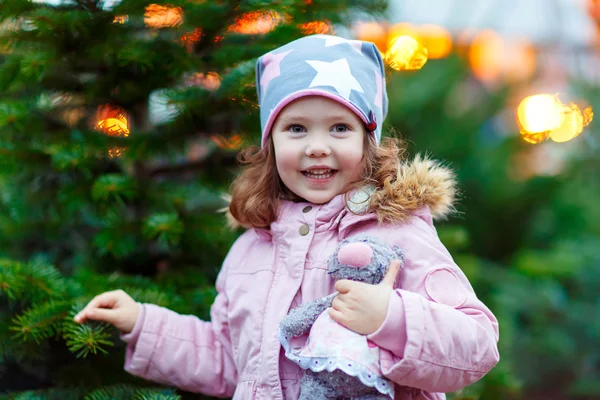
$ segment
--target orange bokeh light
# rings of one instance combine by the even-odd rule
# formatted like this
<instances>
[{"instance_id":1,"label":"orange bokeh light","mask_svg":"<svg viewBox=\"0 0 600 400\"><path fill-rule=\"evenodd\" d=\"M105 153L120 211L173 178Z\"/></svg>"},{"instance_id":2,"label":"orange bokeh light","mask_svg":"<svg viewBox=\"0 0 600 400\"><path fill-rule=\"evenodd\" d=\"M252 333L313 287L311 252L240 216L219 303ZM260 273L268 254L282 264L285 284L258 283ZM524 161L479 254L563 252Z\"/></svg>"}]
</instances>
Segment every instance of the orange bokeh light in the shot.
<instances>
[{"instance_id":1,"label":"orange bokeh light","mask_svg":"<svg viewBox=\"0 0 600 400\"><path fill-rule=\"evenodd\" d=\"M307 35L318 34L334 34L333 29L329 23L325 21L314 21L298 25L303 34Z\"/></svg>"},{"instance_id":2,"label":"orange bokeh light","mask_svg":"<svg viewBox=\"0 0 600 400\"><path fill-rule=\"evenodd\" d=\"M239 134L235 134L230 137L226 137L222 135L211 135L210 138L218 147L224 150L236 150L240 149L243 145L243 137Z\"/></svg>"},{"instance_id":3,"label":"orange bokeh light","mask_svg":"<svg viewBox=\"0 0 600 400\"><path fill-rule=\"evenodd\" d=\"M151 4L146 7L144 18L145 25L151 28L161 28L176 27L182 24L183 20L183 11L181 7L177 7L155 4Z\"/></svg>"},{"instance_id":4,"label":"orange bokeh light","mask_svg":"<svg viewBox=\"0 0 600 400\"><path fill-rule=\"evenodd\" d=\"M242 34L255 35L268 33L274 29L284 20L283 16L274 11L254 11L245 14L237 18L234 24L229 27L227 31Z\"/></svg>"},{"instance_id":5,"label":"orange bokeh light","mask_svg":"<svg viewBox=\"0 0 600 400\"><path fill-rule=\"evenodd\" d=\"M198 72L191 75L187 80L188 85L201 87L209 91L216 91L220 86L222 78L218 73L214 72L202 73Z\"/></svg>"},{"instance_id":6,"label":"orange bokeh light","mask_svg":"<svg viewBox=\"0 0 600 400\"><path fill-rule=\"evenodd\" d=\"M428 59L440 59L448 56L452 49L452 38L449 32L440 26L432 25L422 25L416 32L417 36L415 39L421 42L428 52Z\"/></svg>"},{"instance_id":7,"label":"orange bokeh light","mask_svg":"<svg viewBox=\"0 0 600 400\"><path fill-rule=\"evenodd\" d=\"M532 77L536 70L536 60L535 49L530 43L523 41L507 43L495 32L490 31L484 31L477 35L471 44L468 54L468 60L474 75L480 80L484 82L491 83L497 82L501 79L510 82L517 82L526 80Z\"/></svg>"},{"instance_id":8,"label":"orange bokeh light","mask_svg":"<svg viewBox=\"0 0 600 400\"><path fill-rule=\"evenodd\" d=\"M200 41L200 39L202 36L203 32L201 28L196 28L194 31L188 32L184 34L180 37L180 41L183 46L184 46L190 51L192 50L192 46L196 43Z\"/></svg>"},{"instance_id":9,"label":"orange bokeh light","mask_svg":"<svg viewBox=\"0 0 600 400\"><path fill-rule=\"evenodd\" d=\"M387 49L388 45L388 41L387 37L386 28L379 23L375 22L358 22L354 27L355 32L355 36L359 39L364 41L368 41L374 43L381 53L385 53Z\"/></svg>"}]
</instances>

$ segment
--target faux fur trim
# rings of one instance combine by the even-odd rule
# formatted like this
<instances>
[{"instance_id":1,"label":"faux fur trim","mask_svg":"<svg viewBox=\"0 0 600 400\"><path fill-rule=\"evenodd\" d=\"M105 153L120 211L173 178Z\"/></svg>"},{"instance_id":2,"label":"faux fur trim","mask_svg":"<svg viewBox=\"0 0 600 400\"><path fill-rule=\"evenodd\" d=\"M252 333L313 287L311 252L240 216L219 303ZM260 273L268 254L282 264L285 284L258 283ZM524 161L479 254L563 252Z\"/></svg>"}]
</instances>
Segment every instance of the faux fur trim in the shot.
<instances>
[{"instance_id":1,"label":"faux fur trim","mask_svg":"<svg viewBox=\"0 0 600 400\"><path fill-rule=\"evenodd\" d=\"M414 160L402 162L398 164L396 179L388 181L382 188L378 188L371 193L369 202L365 212L371 212L375 213L379 221L395 223L408 221L412 217L412 213L426 206L428 207L434 220L444 219L455 212L454 204L458 195L457 182L454 172L449 168L430 158L417 155ZM220 210L225 212L229 228L236 229L243 226L230 214L228 206ZM224 200L229 203L230 195L224 195Z\"/></svg>"},{"instance_id":2,"label":"faux fur trim","mask_svg":"<svg viewBox=\"0 0 600 400\"><path fill-rule=\"evenodd\" d=\"M418 155L411 161L399 163L396 179L385 184L383 188L379 188L370 196L369 209L376 213L379 221L393 222L404 222L411 218L411 213L425 206L429 207L433 219L442 219L446 218L455 211L454 206L458 193L457 188L457 182L454 172L449 168L434 160Z\"/></svg>"}]
</instances>

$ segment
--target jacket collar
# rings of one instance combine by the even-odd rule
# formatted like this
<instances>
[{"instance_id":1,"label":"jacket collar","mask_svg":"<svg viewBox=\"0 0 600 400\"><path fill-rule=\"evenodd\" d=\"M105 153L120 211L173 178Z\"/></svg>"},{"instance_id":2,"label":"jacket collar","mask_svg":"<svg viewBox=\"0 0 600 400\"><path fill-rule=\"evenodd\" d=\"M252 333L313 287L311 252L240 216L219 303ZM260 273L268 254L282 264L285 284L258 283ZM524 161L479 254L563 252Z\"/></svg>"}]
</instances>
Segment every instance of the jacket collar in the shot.
<instances>
[{"instance_id":1,"label":"jacket collar","mask_svg":"<svg viewBox=\"0 0 600 400\"><path fill-rule=\"evenodd\" d=\"M338 229L343 236L351 226L362 221L376 219L380 222L405 223L413 216L417 215L431 225L432 220L444 218L455 210L453 204L457 195L455 174L448 168L439 163L427 158L418 156L411 161L404 161L399 163L393 178L380 188L367 187L351 196L347 208L343 194L335 197L327 203L319 205L303 202L281 201L278 220L271 225L274 234L284 234L287 228L297 234L299 225L306 224L315 231ZM271 237L269 230L256 229L260 237ZM310 207L310 211L303 211Z\"/></svg>"}]
</instances>

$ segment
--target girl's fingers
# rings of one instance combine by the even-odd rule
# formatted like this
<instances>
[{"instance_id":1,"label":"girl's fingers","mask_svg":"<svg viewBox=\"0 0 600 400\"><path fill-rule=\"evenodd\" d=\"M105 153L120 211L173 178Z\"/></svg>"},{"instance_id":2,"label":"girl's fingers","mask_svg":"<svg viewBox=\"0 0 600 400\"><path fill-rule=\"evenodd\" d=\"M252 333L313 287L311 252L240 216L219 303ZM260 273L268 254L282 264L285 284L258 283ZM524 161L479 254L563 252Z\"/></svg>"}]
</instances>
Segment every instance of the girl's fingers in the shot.
<instances>
[{"instance_id":1,"label":"girl's fingers","mask_svg":"<svg viewBox=\"0 0 600 400\"><path fill-rule=\"evenodd\" d=\"M88 311L86 315L87 319L91 320L107 322L114 325L116 311L111 309L103 308L96 308Z\"/></svg>"},{"instance_id":2,"label":"girl's fingers","mask_svg":"<svg viewBox=\"0 0 600 400\"><path fill-rule=\"evenodd\" d=\"M341 312L333 308L330 308L328 311L330 317L336 322L344 326L345 326L345 321L344 314Z\"/></svg>"},{"instance_id":3,"label":"girl's fingers","mask_svg":"<svg viewBox=\"0 0 600 400\"><path fill-rule=\"evenodd\" d=\"M334 310L342 312L346 310L347 309L347 305L344 303L343 299L339 298L341 296L339 295L337 296L336 296L332 302L332 307Z\"/></svg>"},{"instance_id":4,"label":"girl's fingers","mask_svg":"<svg viewBox=\"0 0 600 400\"><path fill-rule=\"evenodd\" d=\"M88 319L95 319L89 315L92 310L96 311L102 309L111 309L115 306L117 302L117 298L114 292L105 292L93 298L74 318L75 322L80 323L84 323Z\"/></svg>"}]
</instances>

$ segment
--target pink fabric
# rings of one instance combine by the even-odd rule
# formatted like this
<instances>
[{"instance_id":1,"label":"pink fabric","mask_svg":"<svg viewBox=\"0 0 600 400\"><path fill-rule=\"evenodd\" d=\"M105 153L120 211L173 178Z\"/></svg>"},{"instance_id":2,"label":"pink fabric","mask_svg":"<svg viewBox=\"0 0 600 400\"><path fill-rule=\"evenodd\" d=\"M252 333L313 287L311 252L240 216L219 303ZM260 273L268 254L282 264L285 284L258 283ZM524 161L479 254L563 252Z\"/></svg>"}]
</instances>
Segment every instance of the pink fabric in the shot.
<instances>
[{"instance_id":1,"label":"pink fabric","mask_svg":"<svg viewBox=\"0 0 600 400\"><path fill-rule=\"evenodd\" d=\"M361 267L369 265L371 263L373 252L372 248L368 245L364 243L351 243L341 247L338 253L338 262L342 264L350 265L356 267Z\"/></svg>"},{"instance_id":2,"label":"pink fabric","mask_svg":"<svg viewBox=\"0 0 600 400\"><path fill-rule=\"evenodd\" d=\"M459 280L455 273L447 268L441 268L429 273L426 279L425 288L428 295L432 300L442 304L446 304L453 307L458 307L463 304L467 297L468 293L466 289L459 284Z\"/></svg>"},{"instance_id":3,"label":"pink fabric","mask_svg":"<svg viewBox=\"0 0 600 400\"><path fill-rule=\"evenodd\" d=\"M354 332L333 321L327 310L318 317L313 326L305 346L299 350L299 355L306 357L325 357L337 359L341 358L360 365L375 375L381 375L381 370L379 364L379 347L369 344L367 337Z\"/></svg>"},{"instance_id":4,"label":"pink fabric","mask_svg":"<svg viewBox=\"0 0 600 400\"><path fill-rule=\"evenodd\" d=\"M445 399L443 392L455 391L480 379L498 362L498 326L495 316L475 295L468 281L439 240L427 209L419 210L409 222L402 225L378 224L374 214L358 216L345 210L342 195L323 205L310 204L313 210L303 213L306 203L283 202L279 219L270 231L250 229L239 237L226 258L216 284L218 294L211 309L211 322L203 321L194 316L181 315L157 306L145 304L132 334L123 336L129 341L124 369L137 376L190 391L236 399L297 399L302 370L283 355L278 336L278 324L291 307L334 293L333 282L327 272L327 260L341 240L350 235L362 233L378 236L390 245L399 245L405 253L405 266L397 280L397 288L391 295L386 318L380 329L367 338L380 347L381 372L396 384L396 399ZM302 224L309 225L309 233L303 237L297 231Z\"/></svg>"}]
</instances>

